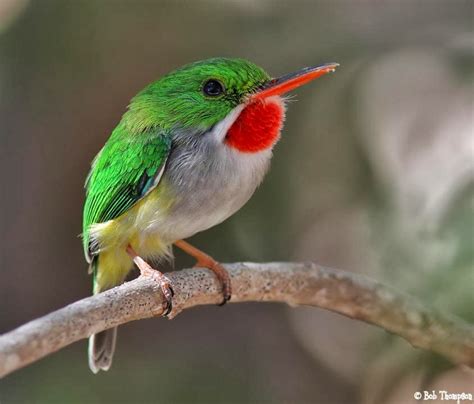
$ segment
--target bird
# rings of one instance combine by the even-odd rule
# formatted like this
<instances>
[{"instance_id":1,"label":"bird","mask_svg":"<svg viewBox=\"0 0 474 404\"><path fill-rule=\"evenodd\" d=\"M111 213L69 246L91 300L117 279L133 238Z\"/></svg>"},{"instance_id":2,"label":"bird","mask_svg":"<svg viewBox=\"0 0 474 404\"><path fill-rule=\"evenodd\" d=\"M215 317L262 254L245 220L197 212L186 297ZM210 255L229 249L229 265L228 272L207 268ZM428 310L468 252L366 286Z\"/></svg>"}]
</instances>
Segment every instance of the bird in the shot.
<instances>
[{"instance_id":1,"label":"bird","mask_svg":"<svg viewBox=\"0 0 474 404\"><path fill-rule=\"evenodd\" d=\"M107 141L92 162L86 181L82 236L85 257L89 265L89 271L93 276L93 293L97 294L121 284L135 264L141 275L150 277L157 281L165 298L164 316L172 311L173 288L169 279L150 264L171 257L173 245L196 259L196 266L210 269L216 276L222 289L222 305L231 298L231 284L229 275L221 264L209 255L188 243L185 239L221 223L240 209L250 198L263 179L269 168L273 149L280 137L286 113L286 93L337 68L337 62L306 68L274 79L262 68L245 59L217 57L184 65L148 85L134 97ZM93 373L109 370L115 349L117 329L112 328L90 336L88 349L89 367Z\"/></svg>"}]
</instances>

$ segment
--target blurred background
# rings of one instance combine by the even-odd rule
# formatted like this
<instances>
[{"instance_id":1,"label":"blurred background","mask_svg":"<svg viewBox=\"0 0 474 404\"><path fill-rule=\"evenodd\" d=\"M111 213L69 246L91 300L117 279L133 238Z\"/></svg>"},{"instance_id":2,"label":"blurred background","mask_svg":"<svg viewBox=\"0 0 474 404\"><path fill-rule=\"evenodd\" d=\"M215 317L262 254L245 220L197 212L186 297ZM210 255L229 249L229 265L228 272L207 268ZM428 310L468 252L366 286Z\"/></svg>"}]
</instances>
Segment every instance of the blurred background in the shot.
<instances>
[{"instance_id":1,"label":"blurred background","mask_svg":"<svg viewBox=\"0 0 474 404\"><path fill-rule=\"evenodd\" d=\"M278 76L308 65L339 61L338 71L298 90L289 107L283 138L276 149L271 172L253 198L238 214L219 226L192 238L192 242L223 262L240 261L313 260L321 264L365 274L410 293L439 308L474 322L474 242L473 1L312 1L256 0L186 1L0 0L0 119L1 233L0 334L90 294L91 280L87 274L80 239L84 181L91 162L119 120L130 98L148 83L184 63L215 56L245 57ZM473 393L474 376L377 329L322 310L261 303L196 308L185 312L174 320L154 319L127 324L120 329L114 365L110 371L94 377L88 368L84 340L0 380L0 402L70 403L147 402L172 403L412 403L415 390L434 389ZM193 263L177 253L176 269Z\"/></svg>"}]
</instances>

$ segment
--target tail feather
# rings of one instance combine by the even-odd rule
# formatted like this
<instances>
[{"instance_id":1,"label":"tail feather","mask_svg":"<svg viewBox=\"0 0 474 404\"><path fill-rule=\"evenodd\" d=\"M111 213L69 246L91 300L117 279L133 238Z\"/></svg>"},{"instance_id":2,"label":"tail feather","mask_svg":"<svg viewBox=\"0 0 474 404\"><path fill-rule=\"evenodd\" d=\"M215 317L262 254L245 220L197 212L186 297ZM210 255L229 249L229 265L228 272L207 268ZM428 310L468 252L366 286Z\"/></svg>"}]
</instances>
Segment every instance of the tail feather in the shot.
<instances>
[{"instance_id":1,"label":"tail feather","mask_svg":"<svg viewBox=\"0 0 474 404\"><path fill-rule=\"evenodd\" d=\"M93 290L94 294L102 292L122 282L131 265L126 259L130 259L125 255L126 260L116 261L114 254L107 255L101 254L92 258L89 271L92 272L94 280ZM116 344L117 334L117 327L111 329L105 330L89 337L88 356L89 367L94 374L98 373L101 370L106 371L110 369Z\"/></svg>"},{"instance_id":2,"label":"tail feather","mask_svg":"<svg viewBox=\"0 0 474 404\"><path fill-rule=\"evenodd\" d=\"M117 327L109 329L93 335L89 339L89 346L88 350L89 364L91 371L95 374L101 370L106 371L110 369L116 344L117 332Z\"/></svg>"}]
</instances>

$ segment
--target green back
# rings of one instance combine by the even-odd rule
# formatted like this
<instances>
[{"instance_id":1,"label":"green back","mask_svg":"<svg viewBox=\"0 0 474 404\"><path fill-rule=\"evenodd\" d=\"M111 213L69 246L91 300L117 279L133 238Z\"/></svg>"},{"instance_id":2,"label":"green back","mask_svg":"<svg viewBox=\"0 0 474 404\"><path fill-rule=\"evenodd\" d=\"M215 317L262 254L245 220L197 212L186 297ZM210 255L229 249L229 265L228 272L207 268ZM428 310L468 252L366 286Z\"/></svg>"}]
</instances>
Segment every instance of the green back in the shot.
<instances>
[{"instance_id":1,"label":"green back","mask_svg":"<svg viewBox=\"0 0 474 404\"><path fill-rule=\"evenodd\" d=\"M83 239L86 256L90 258L89 233L89 228L91 224L104 222L117 218L129 209L157 184L158 176L166 161L171 145L170 137L162 134L158 134L156 129L132 137L120 124L112 134L109 140L94 161L92 168L86 183L86 199L83 220Z\"/></svg>"}]
</instances>

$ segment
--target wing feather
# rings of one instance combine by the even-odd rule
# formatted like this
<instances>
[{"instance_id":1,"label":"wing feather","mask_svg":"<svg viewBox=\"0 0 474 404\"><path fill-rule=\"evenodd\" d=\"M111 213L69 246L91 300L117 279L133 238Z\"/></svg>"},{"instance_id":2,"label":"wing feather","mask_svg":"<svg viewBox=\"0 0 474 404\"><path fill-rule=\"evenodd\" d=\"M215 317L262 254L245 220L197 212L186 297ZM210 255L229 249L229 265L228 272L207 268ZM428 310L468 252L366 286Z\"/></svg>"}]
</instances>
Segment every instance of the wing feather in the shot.
<instances>
[{"instance_id":1,"label":"wing feather","mask_svg":"<svg viewBox=\"0 0 474 404\"><path fill-rule=\"evenodd\" d=\"M83 219L83 240L86 259L90 262L94 252L90 250L90 229L91 225L115 219L127 211L159 184L171 146L171 138L165 134L151 131L130 135L123 127L119 126L115 129L107 143L94 160L89 174L86 181L86 198Z\"/></svg>"}]
</instances>

